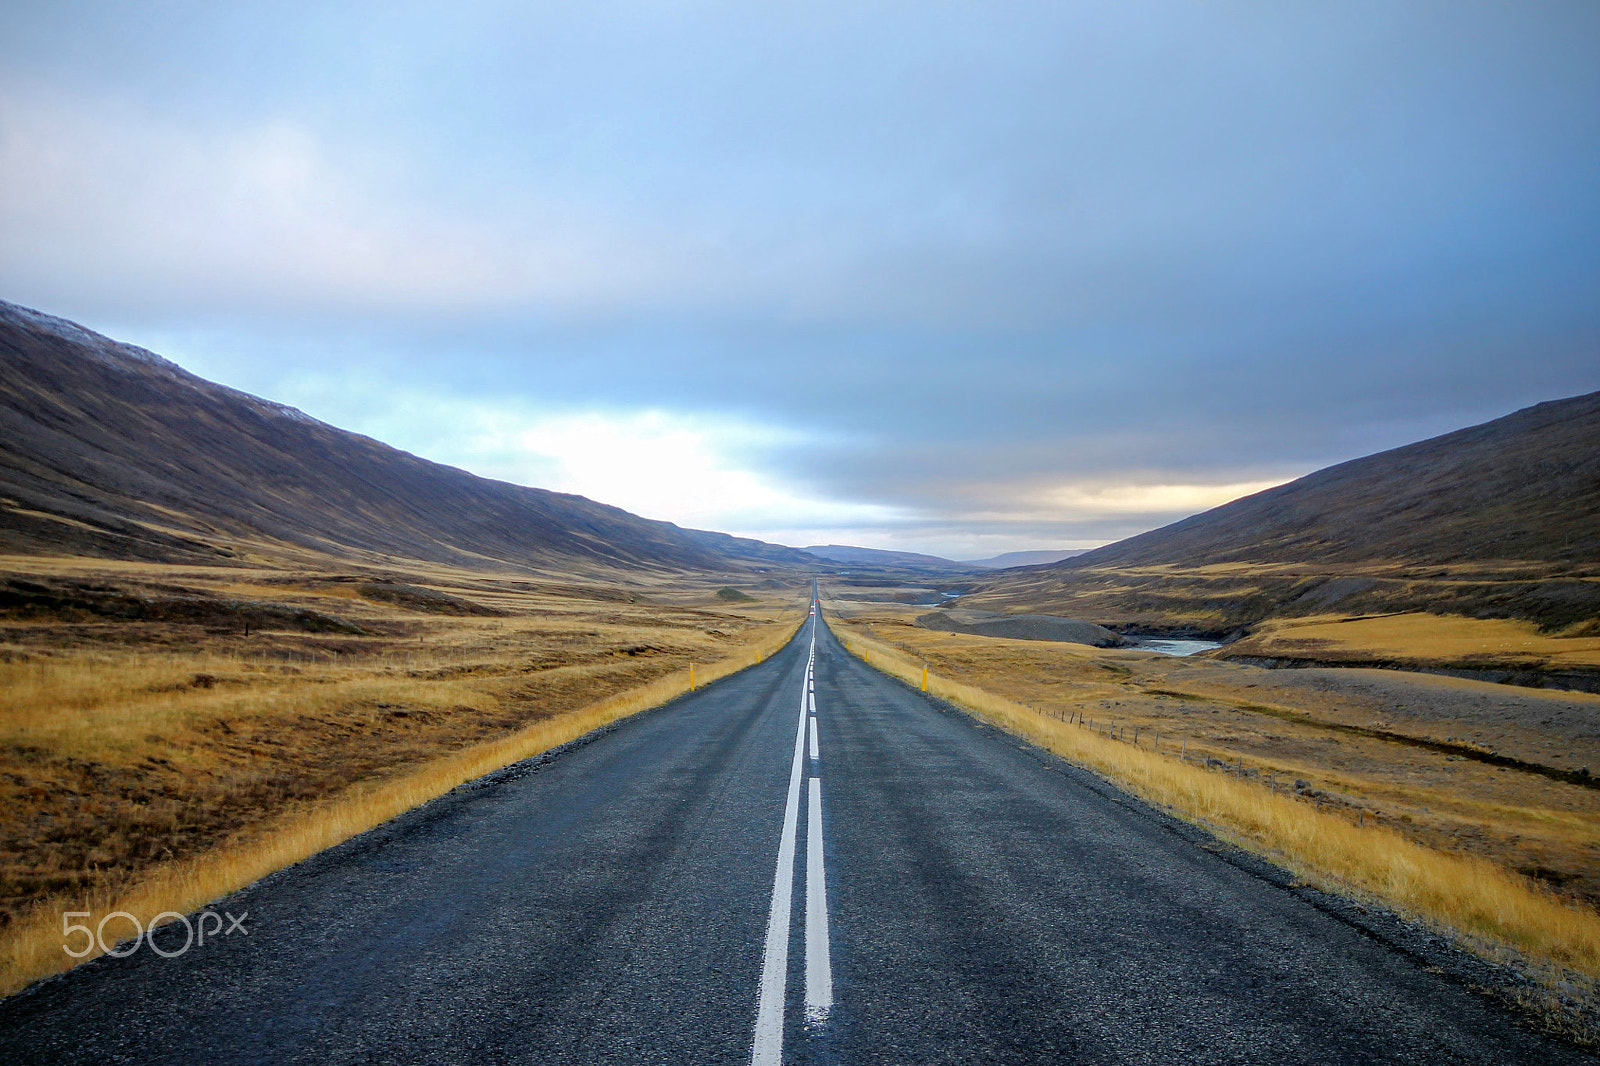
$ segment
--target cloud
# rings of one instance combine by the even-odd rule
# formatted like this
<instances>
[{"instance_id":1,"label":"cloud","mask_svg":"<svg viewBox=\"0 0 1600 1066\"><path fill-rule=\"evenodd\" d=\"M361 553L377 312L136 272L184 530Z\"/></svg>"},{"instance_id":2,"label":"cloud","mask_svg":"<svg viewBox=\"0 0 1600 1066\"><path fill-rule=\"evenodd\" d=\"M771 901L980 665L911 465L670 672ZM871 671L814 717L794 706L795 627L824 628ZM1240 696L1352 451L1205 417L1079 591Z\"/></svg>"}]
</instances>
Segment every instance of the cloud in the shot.
<instances>
[{"instance_id":1,"label":"cloud","mask_svg":"<svg viewBox=\"0 0 1600 1066\"><path fill-rule=\"evenodd\" d=\"M14 83L0 94L0 246L0 280L47 293L71 293L91 284L102 300L124 306L153 301L194 311L293 309L296 315L471 315L509 307L578 310L666 287L674 272L643 236L624 233L578 203L520 201L492 225L483 209L452 212L382 180L389 159L334 145L307 124L285 116L211 129L182 125L113 98L66 97Z\"/></svg>"}]
</instances>

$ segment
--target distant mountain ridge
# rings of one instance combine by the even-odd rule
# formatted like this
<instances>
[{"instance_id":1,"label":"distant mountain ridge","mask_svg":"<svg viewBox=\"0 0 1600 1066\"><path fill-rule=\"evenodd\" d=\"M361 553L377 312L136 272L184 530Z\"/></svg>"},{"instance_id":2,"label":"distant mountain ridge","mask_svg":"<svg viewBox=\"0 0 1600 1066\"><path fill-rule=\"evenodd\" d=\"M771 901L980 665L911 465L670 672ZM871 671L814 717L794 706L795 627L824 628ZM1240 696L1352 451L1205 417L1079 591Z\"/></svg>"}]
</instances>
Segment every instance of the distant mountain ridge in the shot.
<instances>
[{"instance_id":1,"label":"distant mountain ridge","mask_svg":"<svg viewBox=\"0 0 1600 1066\"><path fill-rule=\"evenodd\" d=\"M760 566L816 567L818 561L794 549L644 518L585 498L481 478L320 422L290 407L209 382L142 348L120 343L65 320L0 300L0 552L91 555L173 562L219 562L246 556L302 552L355 556L377 561L392 557L478 569L644 568L743 569Z\"/></svg>"},{"instance_id":2,"label":"distant mountain ridge","mask_svg":"<svg viewBox=\"0 0 1600 1066\"><path fill-rule=\"evenodd\" d=\"M940 570L949 571L967 571L972 567L945 558L918 553L842 545L817 545L805 547L804 551L817 557L851 565Z\"/></svg>"},{"instance_id":3,"label":"distant mountain ridge","mask_svg":"<svg viewBox=\"0 0 1600 1066\"><path fill-rule=\"evenodd\" d=\"M1026 550L1003 553L981 560L961 560L964 565L988 569L1003 569L1024 566L1046 565L1084 554L1092 549L1048 549L1046 550Z\"/></svg>"},{"instance_id":4,"label":"distant mountain ridge","mask_svg":"<svg viewBox=\"0 0 1600 1066\"><path fill-rule=\"evenodd\" d=\"M967 572L1046 564L1083 554L1087 549L1026 550L1004 553L983 560L956 560L920 553L831 544L808 546L802 550L820 558L852 565L952 572Z\"/></svg>"}]
</instances>

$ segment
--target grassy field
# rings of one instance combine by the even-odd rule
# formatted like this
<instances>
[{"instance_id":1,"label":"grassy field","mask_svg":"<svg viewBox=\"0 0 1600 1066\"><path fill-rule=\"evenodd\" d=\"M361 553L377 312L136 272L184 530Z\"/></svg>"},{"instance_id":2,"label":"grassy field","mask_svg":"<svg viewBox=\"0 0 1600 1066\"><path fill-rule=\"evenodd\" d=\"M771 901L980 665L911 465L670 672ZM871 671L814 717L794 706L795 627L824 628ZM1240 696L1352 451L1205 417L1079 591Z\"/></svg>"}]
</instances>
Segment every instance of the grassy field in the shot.
<instances>
[{"instance_id":1,"label":"grassy field","mask_svg":"<svg viewBox=\"0 0 1600 1066\"><path fill-rule=\"evenodd\" d=\"M506 763L524 758L687 690L691 663L702 684L780 647L803 615L804 590L748 587L733 601L724 582L661 578L655 585L559 584L438 572L373 575L190 568L16 558L3 572L12 580L0 626L0 985L6 992L72 961L61 952L61 910L187 911Z\"/></svg>"},{"instance_id":2,"label":"grassy field","mask_svg":"<svg viewBox=\"0 0 1600 1066\"><path fill-rule=\"evenodd\" d=\"M1591 622L1578 623L1560 632L1548 633L1529 621L1409 612L1404 614L1354 618L1322 616L1264 621L1249 636L1228 646L1229 655L1318 659L1332 661L1408 661L1431 666L1472 666L1485 663L1539 670L1600 670L1600 638Z\"/></svg>"},{"instance_id":3,"label":"grassy field","mask_svg":"<svg viewBox=\"0 0 1600 1066\"><path fill-rule=\"evenodd\" d=\"M1220 638L1266 630L1273 625L1405 615L1413 619L1408 629L1373 630L1370 639L1399 641L1405 657L1423 659L1432 652L1449 657L1485 657L1484 643L1510 652L1509 665L1539 669L1542 657L1585 647L1591 655L1600 625L1600 569L1591 564L1514 561L1463 561L1446 566L1397 563L1298 563L1234 562L1186 566L1157 564L1024 569L980 577L965 583L959 606L970 609L1049 614L1086 619L1124 631L1205 633ZM1470 633L1428 626L1427 618L1514 620L1523 624L1503 633L1490 632L1493 623ZM1543 641L1531 656L1530 633Z\"/></svg>"},{"instance_id":4,"label":"grassy field","mask_svg":"<svg viewBox=\"0 0 1600 1066\"><path fill-rule=\"evenodd\" d=\"M1422 677L1422 685L1439 684L1433 717L1404 717L1404 708L1389 707L1388 729L1369 735L1343 728L1368 715L1381 715L1382 689L1361 703L1347 692L1299 682L1289 674L1390 674L1380 671L1282 671L1067 644L974 637L923 630L910 624L914 609L828 600L842 640L874 665L916 683L926 663L932 691L1105 776L1333 890L1374 899L1452 932L1483 952L1546 966L1551 981L1600 978L1600 860L1600 791L1530 771L1504 768L1414 744L1434 731L1461 729L1448 713L1463 692L1490 687L1532 702L1550 695L1446 678ZM1566 693L1587 712L1600 713L1600 697ZM1418 689L1404 689L1402 696L1416 702ZM1531 702L1529 717L1550 705Z\"/></svg>"}]
</instances>

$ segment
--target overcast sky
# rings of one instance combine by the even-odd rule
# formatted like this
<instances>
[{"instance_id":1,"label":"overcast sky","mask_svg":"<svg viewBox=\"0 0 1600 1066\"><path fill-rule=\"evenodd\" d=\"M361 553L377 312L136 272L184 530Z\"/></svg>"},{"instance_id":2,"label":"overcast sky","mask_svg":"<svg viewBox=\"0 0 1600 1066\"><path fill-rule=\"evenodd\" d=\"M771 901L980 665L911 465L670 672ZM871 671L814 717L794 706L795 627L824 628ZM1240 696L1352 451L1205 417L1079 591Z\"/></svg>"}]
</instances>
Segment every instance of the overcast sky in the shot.
<instances>
[{"instance_id":1,"label":"overcast sky","mask_svg":"<svg viewBox=\"0 0 1600 1066\"><path fill-rule=\"evenodd\" d=\"M0 2L0 295L157 350L196 372L476 473L581 493L652 516L794 544L844 542L972 557L1013 549L1101 544L1329 464L1600 385L1600 4L1582 2L1072 3L373 3L36 3Z\"/></svg>"}]
</instances>

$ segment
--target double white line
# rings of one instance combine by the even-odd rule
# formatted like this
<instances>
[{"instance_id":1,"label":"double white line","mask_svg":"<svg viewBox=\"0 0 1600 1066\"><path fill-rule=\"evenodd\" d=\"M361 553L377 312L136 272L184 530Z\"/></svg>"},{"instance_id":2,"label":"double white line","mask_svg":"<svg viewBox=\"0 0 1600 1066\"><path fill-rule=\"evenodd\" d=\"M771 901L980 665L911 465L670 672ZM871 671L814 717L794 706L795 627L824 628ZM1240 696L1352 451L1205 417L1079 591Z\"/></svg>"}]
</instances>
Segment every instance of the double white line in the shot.
<instances>
[{"instance_id":1,"label":"double white line","mask_svg":"<svg viewBox=\"0 0 1600 1066\"><path fill-rule=\"evenodd\" d=\"M751 1061L752 1066L780 1066L782 1054L798 814L808 738L812 773L809 781L805 878L805 1019L808 1026L825 1024L833 1004L824 859L819 764L814 676L816 611L814 606L810 647L802 687L798 726L769 914Z\"/></svg>"}]
</instances>

